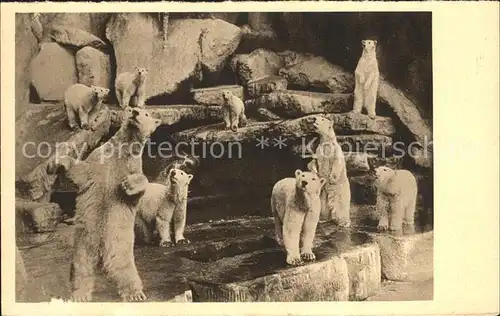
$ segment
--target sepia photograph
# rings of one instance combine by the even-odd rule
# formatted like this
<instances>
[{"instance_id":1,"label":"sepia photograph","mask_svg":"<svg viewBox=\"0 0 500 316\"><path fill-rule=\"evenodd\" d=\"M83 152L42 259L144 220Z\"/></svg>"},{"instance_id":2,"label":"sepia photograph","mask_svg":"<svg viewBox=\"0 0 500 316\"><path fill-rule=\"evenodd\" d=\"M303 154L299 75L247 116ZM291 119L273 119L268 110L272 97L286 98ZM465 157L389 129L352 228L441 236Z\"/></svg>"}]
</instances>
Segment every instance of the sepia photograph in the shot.
<instances>
[{"instance_id":1,"label":"sepia photograph","mask_svg":"<svg viewBox=\"0 0 500 316\"><path fill-rule=\"evenodd\" d=\"M15 15L16 123L16 301L21 302L46 302L55 299L83 302L147 301L154 302L291 302L296 301L433 300L432 16L430 12L221 12L31 13Z\"/></svg>"},{"instance_id":2,"label":"sepia photograph","mask_svg":"<svg viewBox=\"0 0 500 316\"><path fill-rule=\"evenodd\" d=\"M87 315L168 315L396 315L495 314L499 307L498 169L499 131L499 55L498 4L426 2L376 3L313 1L309 2L227 3L65 3L1 4L1 171L2 315Z\"/></svg>"}]
</instances>

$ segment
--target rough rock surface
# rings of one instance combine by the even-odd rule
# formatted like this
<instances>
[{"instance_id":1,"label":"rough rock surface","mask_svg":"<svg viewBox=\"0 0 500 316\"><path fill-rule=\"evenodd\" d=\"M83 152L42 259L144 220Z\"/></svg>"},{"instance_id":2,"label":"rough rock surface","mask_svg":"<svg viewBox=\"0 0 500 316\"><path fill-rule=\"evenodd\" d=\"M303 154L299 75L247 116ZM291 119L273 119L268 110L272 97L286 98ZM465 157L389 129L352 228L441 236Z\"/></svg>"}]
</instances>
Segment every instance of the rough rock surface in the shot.
<instances>
[{"instance_id":1,"label":"rough rock surface","mask_svg":"<svg viewBox=\"0 0 500 316\"><path fill-rule=\"evenodd\" d=\"M370 166L368 160L369 154L362 152L344 152L344 156L346 164L347 170L349 172L355 173L360 172L366 172L370 170ZM298 145L294 145L292 148L293 153L305 159L310 159L315 152L316 146L308 146L305 144Z\"/></svg>"},{"instance_id":2,"label":"rough rock surface","mask_svg":"<svg viewBox=\"0 0 500 316\"><path fill-rule=\"evenodd\" d=\"M80 48L88 46L98 49L106 49L106 43L96 36L81 29L73 27L67 26L58 25L54 25L50 30L49 36L51 40L60 44L74 46Z\"/></svg>"},{"instance_id":3,"label":"rough rock surface","mask_svg":"<svg viewBox=\"0 0 500 316\"><path fill-rule=\"evenodd\" d=\"M305 91L289 90L280 90L271 92L256 99L256 103L258 106L265 107L285 116L290 117L298 117L314 113L336 113L347 112L352 109L352 94L339 94L321 93Z\"/></svg>"},{"instance_id":4,"label":"rough rock surface","mask_svg":"<svg viewBox=\"0 0 500 316\"><path fill-rule=\"evenodd\" d=\"M77 82L77 73L75 59L73 53L56 43L44 43L39 52L31 61L31 81L39 97L45 101L58 101L64 99L64 93L69 86Z\"/></svg>"},{"instance_id":5,"label":"rough rock surface","mask_svg":"<svg viewBox=\"0 0 500 316\"><path fill-rule=\"evenodd\" d=\"M15 207L16 209L16 218L21 219L20 231L16 232L21 234L29 233L38 233L54 231L59 220L62 212L58 204L54 203L39 203L20 199L16 199Z\"/></svg>"},{"instance_id":6,"label":"rough rock surface","mask_svg":"<svg viewBox=\"0 0 500 316\"><path fill-rule=\"evenodd\" d=\"M229 91L244 101L244 94L243 87L238 85L225 85L223 86L219 86L207 88L194 89L192 90L194 101L199 104L208 105L217 105L221 106L225 103L222 97L222 91Z\"/></svg>"},{"instance_id":7,"label":"rough rock surface","mask_svg":"<svg viewBox=\"0 0 500 316\"><path fill-rule=\"evenodd\" d=\"M212 142L217 141L221 142L232 141L252 141L262 136L280 136L286 138L297 138L315 135L310 124L310 122L314 115L291 120L263 122L249 122L246 127L240 128L236 132L225 130L222 123L218 124L203 126L198 128L181 131L173 135L176 140L188 141L192 138L199 141L203 141ZM384 151L388 151L392 143L392 139L388 136L373 134L367 134L363 135L348 135L338 136L337 138L342 147L347 151L374 151L379 152ZM352 132L353 130L359 132L368 131L373 132L373 126L359 125L353 123L346 126L336 125L336 132ZM337 114L340 116L348 114Z\"/></svg>"},{"instance_id":8,"label":"rough rock surface","mask_svg":"<svg viewBox=\"0 0 500 316\"><path fill-rule=\"evenodd\" d=\"M312 88L321 90L325 92L340 93L352 93L354 90L354 76L340 67L332 64L323 57L308 55L304 55L293 52L285 56L285 61L289 60L284 68L279 70L279 75L286 78L290 84L303 88L304 90Z\"/></svg>"},{"instance_id":9,"label":"rough rock surface","mask_svg":"<svg viewBox=\"0 0 500 316\"><path fill-rule=\"evenodd\" d=\"M32 105L16 122L16 126L23 126L16 129L16 196L30 200L38 201L42 200L48 201L56 176L47 174L46 170L47 162L57 155L69 154L76 158L78 154L84 154L98 145L102 137L108 134L110 123L109 111L106 106L90 113L89 121L92 130L81 130L71 131L68 126L66 113L61 105Z\"/></svg>"},{"instance_id":10,"label":"rough rock surface","mask_svg":"<svg viewBox=\"0 0 500 316\"><path fill-rule=\"evenodd\" d=\"M257 49L248 54L239 54L233 57L230 63L233 72L237 73L241 84L246 85L251 80L255 80L274 75L277 75L279 70L283 67L283 60L277 53L264 49Z\"/></svg>"},{"instance_id":11,"label":"rough rock surface","mask_svg":"<svg viewBox=\"0 0 500 316\"><path fill-rule=\"evenodd\" d=\"M112 16L106 28L106 36L113 45L115 53L117 66L117 73L132 71L136 67L148 68L148 77L146 93L147 98L173 93L190 81L197 82L201 80L203 66L206 71L210 72L217 71L223 66L225 61L235 50L241 37L239 28L222 20L183 19L170 21L169 25L167 42L164 48L161 32L156 19L149 15L141 13L121 13Z\"/></svg>"},{"instance_id":12,"label":"rough rock surface","mask_svg":"<svg viewBox=\"0 0 500 316\"><path fill-rule=\"evenodd\" d=\"M433 256L431 255L433 250L434 235L432 231L429 232L419 233L398 237L387 234L370 234L380 246L380 251L382 267L382 276L387 279L395 281L402 281L407 280L412 276L408 273L412 270L418 270L420 265L422 265L422 259L432 260Z\"/></svg>"},{"instance_id":13,"label":"rough rock surface","mask_svg":"<svg viewBox=\"0 0 500 316\"><path fill-rule=\"evenodd\" d=\"M162 125L171 125L182 122L194 125L199 125L203 123L211 123L223 120L222 119L221 110L221 106L190 105L170 105L166 106L160 105L158 106L147 106L146 109L150 114L157 118L162 120ZM114 107L110 107L111 117L111 124L115 127L119 127L123 120L124 110L116 106Z\"/></svg>"},{"instance_id":14,"label":"rough rock surface","mask_svg":"<svg viewBox=\"0 0 500 316\"><path fill-rule=\"evenodd\" d=\"M349 301L364 300L373 295L379 290L381 279L381 270L380 249L376 243L369 243L352 250L344 253L343 256L347 263L349 278Z\"/></svg>"},{"instance_id":15,"label":"rough rock surface","mask_svg":"<svg viewBox=\"0 0 500 316\"><path fill-rule=\"evenodd\" d=\"M255 116L257 120L262 121L271 121L282 120L283 118L275 114L266 108L258 108L256 111Z\"/></svg>"},{"instance_id":16,"label":"rough rock surface","mask_svg":"<svg viewBox=\"0 0 500 316\"><path fill-rule=\"evenodd\" d=\"M269 76L260 79L248 81L247 86L247 93L250 98L255 98L261 96L261 95L270 93L276 90L287 90L287 81L285 78L278 76Z\"/></svg>"},{"instance_id":17,"label":"rough rock surface","mask_svg":"<svg viewBox=\"0 0 500 316\"><path fill-rule=\"evenodd\" d=\"M92 47L84 47L75 54L76 65L78 73L78 82L89 86L94 85L106 88L110 88L111 84L111 69L109 56L102 52Z\"/></svg>"}]
</instances>

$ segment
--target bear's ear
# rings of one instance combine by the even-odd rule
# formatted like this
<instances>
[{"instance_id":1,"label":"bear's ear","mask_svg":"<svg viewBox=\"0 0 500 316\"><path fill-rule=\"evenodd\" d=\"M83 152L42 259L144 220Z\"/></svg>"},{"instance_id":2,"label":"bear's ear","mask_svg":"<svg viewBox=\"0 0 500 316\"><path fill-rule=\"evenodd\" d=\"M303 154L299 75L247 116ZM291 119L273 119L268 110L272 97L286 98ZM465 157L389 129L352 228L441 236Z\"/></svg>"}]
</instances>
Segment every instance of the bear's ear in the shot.
<instances>
[{"instance_id":1,"label":"bear's ear","mask_svg":"<svg viewBox=\"0 0 500 316\"><path fill-rule=\"evenodd\" d=\"M320 177L319 180L321 186L323 186L326 182L326 180L324 178Z\"/></svg>"},{"instance_id":2,"label":"bear's ear","mask_svg":"<svg viewBox=\"0 0 500 316\"><path fill-rule=\"evenodd\" d=\"M161 120L157 119L154 121L154 123L156 126L160 126L162 122Z\"/></svg>"},{"instance_id":3,"label":"bear's ear","mask_svg":"<svg viewBox=\"0 0 500 316\"><path fill-rule=\"evenodd\" d=\"M302 174L302 171L299 169L298 168L295 172L295 176L298 177Z\"/></svg>"},{"instance_id":4,"label":"bear's ear","mask_svg":"<svg viewBox=\"0 0 500 316\"><path fill-rule=\"evenodd\" d=\"M189 182L192 180L193 176L192 174L188 174L188 176L187 174Z\"/></svg>"},{"instance_id":5,"label":"bear's ear","mask_svg":"<svg viewBox=\"0 0 500 316\"><path fill-rule=\"evenodd\" d=\"M128 116L132 116L132 111L133 111L131 107L127 106L124 110L125 114Z\"/></svg>"}]
</instances>

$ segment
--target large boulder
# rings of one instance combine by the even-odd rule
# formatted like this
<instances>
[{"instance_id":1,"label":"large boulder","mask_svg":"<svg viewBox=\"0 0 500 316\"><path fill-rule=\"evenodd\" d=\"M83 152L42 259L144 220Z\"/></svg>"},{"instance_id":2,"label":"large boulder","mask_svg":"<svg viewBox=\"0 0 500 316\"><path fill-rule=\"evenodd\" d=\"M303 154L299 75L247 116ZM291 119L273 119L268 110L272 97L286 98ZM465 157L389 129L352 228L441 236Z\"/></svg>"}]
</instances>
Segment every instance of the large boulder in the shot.
<instances>
[{"instance_id":1,"label":"large boulder","mask_svg":"<svg viewBox=\"0 0 500 316\"><path fill-rule=\"evenodd\" d=\"M111 73L110 56L92 47L87 46L79 50L75 55L76 65L78 73L78 82L89 86L93 85L110 88L111 84Z\"/></svg>"},{"instance_id":2,"label":"large boulder","mask_svg":"<svg viewBox=\"0 0 500 316\"><path fill-rule=\"evenodd\" d=\"M237 74L241 84L246 85L251 80L255 80L274 75L277 75L279 70L283 67L283 60L277 53L264 49L257 49L248 54L239 54L233 57L230 64L233 71Z\"/></svg>"},{"instance_id":3,"label":"large boulder","mask_svg":"<svg viewBox=\"0 0 500 316\"><path fill-rule=\"evenodd\" d=\"M106 28L106 36L113 45L117 64L117 74L129 71L134 71L135 67L147 68L149 72L146 93L147 98L171 94L179 90L181 86L187 90L190 82L200 82L202 74L202 69L210 73L219 71L223 66L225 61L234 51L238 45L241 36L239 27L221 20L184 19L170 21L167 43L164 45L161 31L156 18L144 13L120 13L112 16Z\"/></svg>"},{"instance_id":4,"label":"large boulder","mask_svg":"<svg viewBox=\"0 0 500 316\"><path fill-rule=\"evenodd\" d=\"M16 125L23 128L16 128L16 163L15 167L16 181L16 197L37 201L49 201L57 175L47 174L46 168L49 161L58 155L70 155L75 158L85 154L94 149L104 136L108 134L110 125L109 110L105 105L98 110L90 113L89 120L91 129L71 131L68 126L66 113L62 105L35 105L26 110L23 116L16 120Z\"/></svg>"},{"instance_id":5,"label":"large boulder","mask_svg":"<svg viewBox=\"0 0 500 316\"><path fill-rule=\"evenodd\" d=\"M277 113L287 117L299 117L314 113L335 113L348 112L352 107L352 94L335 94L293 90L278 90L265 95L263 95L255 100L257 106L265 107Z\"/></svg>"},{"instance_id":6,"label":"large boulder","mask_svg":"<svg viewBox=\"0 0 500 316\"><path fill-rule=\"evenodd\" d=\"M36 56L31 63L31 81L40 99L44 101L59 101L64 99L64 93L68 87L77 82L77 74L75 58L72 52L56 43L44 43Z\"/></svg>"},{"instance_id":7,"label":"large boulder","mask_svg":"<svg viewBox=\"0 0 500 316\"><path fill-rule=\"evenodd\" d=\"M319 56L315 56L308 54L302 54L294 52L285 52L281 55L284 55L286 66L279 70L279 75L286 78L289 84L303 88L304 90L311 89L327 92L338 93L352 93L354 90L354 75L348 72L341 67L332 64L323 57Z\"/></svg>"},{"instance_id":8,"label":"large boulder","mask_svg":"<svg viewBox=\"0 0 500 316\"><path fill-rule=\"evenodd\" d=\"M68 45L73 46L79 48L87 46L93 47L97 49L106 49L106 43L96 36L90 33L78 28L58 25L54 25L49 31L49 38L53 41L63 45Z\"/></svg>"}]
</instances>

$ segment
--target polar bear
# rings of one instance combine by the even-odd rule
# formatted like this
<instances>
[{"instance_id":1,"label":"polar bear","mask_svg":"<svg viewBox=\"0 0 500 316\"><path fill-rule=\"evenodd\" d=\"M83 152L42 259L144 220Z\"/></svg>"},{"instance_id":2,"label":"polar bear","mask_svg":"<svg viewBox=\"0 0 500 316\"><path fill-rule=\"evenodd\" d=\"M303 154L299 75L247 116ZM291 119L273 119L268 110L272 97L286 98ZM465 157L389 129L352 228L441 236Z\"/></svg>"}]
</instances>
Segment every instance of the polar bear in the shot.
<instances>
[{"instance_id":1,"label":"polar bear","mask_svg":"<svg viewBox=\"0 0 500 316\"><path fill-rule=\"evenodd\" d=\"M375 169L375 184L378 190L376 207L378 211L382 213L377 228L381 231L387 230L398 231L402 229L403 224L413 226L415 213L418 188L416 179L410 171L402 169L398 170L394 170L386 166L381 166Z\"/></svg>"},{"instance_id":2,"label":"polar bear","mask_svg":"<svg viewBox=\"0 0 500 316\"><path fill-rule=\"evenodd\" d=\"M332 121L322 116L318 116L313 118L312 124L316 133L320 135L320 141L312 160L308 165L309 170L315 172L320 176L327 180L323 188L321 195L322 205L322 214L342 227L350 227L350 211L351 193L344 154L340 145L337 141Z\"/></svg>"},{"instance_id":3,"label":"polar bear","mask_svg":"<svg viewBox=\"0 0 500 316\"><path fill-rule=\"evenodd\" d=\"M363 51L355 70L355 83L353 113L361 113L363 106L367 111L368 116L373 119L376 115L376 103L379 84L379 71L376 53L377 40L363 40L362 43L363 47Z\"/></svg>"},{"instance_id":4,"label":"polar bear","mask_svg":"<svg viewBox=\"0 0 500 316\"><path fill-rule=\"evenodd\" d=\"M146 94L146 84L148 73L147 69L143 68L136 68L134 73L129 72L125 72L121 73L116 77L115 82L115 93L120 107L124 108L125 107L134 105L142 108L145 106Z\"/></svg>"},{"instance_id":5,"label":"polar bear","mask_svg":"<svg viewBox=\"0 0 500 316\"><path fill-rule=\"evenodd\" d=\"M143 289L143 285L136 268L134 254L134 225L138 202L141 194L123 190L121 185L124 178L130 175L142 174L142 154L146 141L162 122L150 116L144 109L126 107L125 112L127 116L114 136L101 146L93 150L85 160L76 160L69 156L55 158L48 163L47 172L53 174L62 168L67 176L78 188L75 222L76 229L74 249L70 277L72 289L71 300L79 302L91 301L94 288L95 274L99 268L114 282L118 289L118 293L124 301L141 301L146 299Z\"/></svg>"},{"instance_id":6,"label":"polar bear","mask_svg":"<svg viewBox=\"0 0 500 316\"><path fill-rule=\"evenodd\" d=\"M110 90L106 88L95 86L88 86L78 83L72 85L65 91L64 104L68 119L68 124L71 129L77 128L78 126L84 129L89 129L88 114L95 108L99 107L103 101L109 94ZM77 119L79 120L80 124L78 125Z\"/></svg>"},{"instance_id":7,"label":"polar bear","mask_svg":"<svg viewBox=\"0 0 500 316\"><path fill-rule=\"evenodd\" d=\"M226 90L222 92L222 97L224 101L224 105L222 107L222 111L223 119L225 123L225 128L236 132L239 126L240 127L246 126L247 120L245 113L245 107L243 101L238 97L230 91Z\"/></svg>"},{"instance_id":8,"label":"polar bear","mask_svg":"<svg viewBox=\"0 0 500 316\"><path fill-rule=\"evenodd\" d=\"M135 195L142 192L144 193L138 203L135 227L137 232L136 237L142 236L144 243L151 243L155 225L160 237L159 247L172 247L171 230L171 224L173 224L174 232L174 240L175 244L187 244L190 242L184 236L184 231L186 222L188 187L193 177L194 176L179 169L173 168L169 172L165 183L149 183L146 177L142 174L132 175L125 178L122 183L125 192Z\"/></svg>"},{"instance_id":9,"label":"polar bear","mask_svg":"<svg viewBox=\"0 0 500 316\"><path fill-rule=\"evenodd\" d=\"M295 170L295 178L286 178L279 181L275 184L272 190L271 203L271 207L275 223L276 240L280 245L284 246L287 253L286 262L290 265L299 265L306 261L311 261L315 260L315 256L312 251L315 234L320 215L321 207L320 194L322 186L325 184L326 180L311 172L303 172L300 170Z\"/></svg>"}]
</instances>

